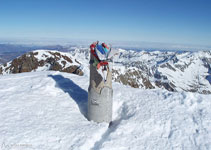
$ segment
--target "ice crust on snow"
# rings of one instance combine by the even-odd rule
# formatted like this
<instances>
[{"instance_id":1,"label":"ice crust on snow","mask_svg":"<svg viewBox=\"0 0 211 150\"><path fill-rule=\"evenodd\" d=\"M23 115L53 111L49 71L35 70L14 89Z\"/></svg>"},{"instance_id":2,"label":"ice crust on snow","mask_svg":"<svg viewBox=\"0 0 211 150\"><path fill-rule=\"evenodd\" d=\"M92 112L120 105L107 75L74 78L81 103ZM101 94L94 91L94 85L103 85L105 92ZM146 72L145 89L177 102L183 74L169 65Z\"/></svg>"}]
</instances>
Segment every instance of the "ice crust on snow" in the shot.
<instances>
[{"instance_id":1,"label":"ice crust on snow","mask_svg":"<svg viewBox=\"0 0 211 150\"><path fill-rule=\"evenodd\" d=\"M183 92L170 92L160 89L150 90L136 89L122 85L117 83L113 83L114 94L113 101L113 121L109 128L107 123L98 124L87 120L86 116L87 92L89 81L88 75L82 76L51 71L47 72L36 72L5 75L0 77L0 145L0 149L43 149L47 150L60 149L64 150L68 149L75 150L127 150L132 149L134 150L159 149L167 150L172 149L181 149L194 150L199 149L206 150L211 149L211 95L203 95L195 93Z\"/></svg>"}]
</instances>

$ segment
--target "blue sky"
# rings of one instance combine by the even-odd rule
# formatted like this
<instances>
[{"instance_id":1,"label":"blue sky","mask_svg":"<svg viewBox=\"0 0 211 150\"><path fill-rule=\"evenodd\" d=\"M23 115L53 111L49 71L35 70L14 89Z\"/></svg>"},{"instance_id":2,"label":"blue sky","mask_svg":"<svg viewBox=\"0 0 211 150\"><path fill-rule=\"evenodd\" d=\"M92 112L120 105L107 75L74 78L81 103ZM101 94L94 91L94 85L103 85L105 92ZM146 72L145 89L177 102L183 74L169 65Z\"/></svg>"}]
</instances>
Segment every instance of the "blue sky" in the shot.
<instances>
[{"instance_id":1,"label":"blue sky","mask_svg":"<svg viewBox=\"0 0 211 150\"><path fill-rule=\"evenodd\" d=\"M153 42L172 43L185 44L204 45L211 46L211 0L0 0L0 38L59 38L76 39L103 40L126 41L140 41Z\"/></svg>"}]
</instances>

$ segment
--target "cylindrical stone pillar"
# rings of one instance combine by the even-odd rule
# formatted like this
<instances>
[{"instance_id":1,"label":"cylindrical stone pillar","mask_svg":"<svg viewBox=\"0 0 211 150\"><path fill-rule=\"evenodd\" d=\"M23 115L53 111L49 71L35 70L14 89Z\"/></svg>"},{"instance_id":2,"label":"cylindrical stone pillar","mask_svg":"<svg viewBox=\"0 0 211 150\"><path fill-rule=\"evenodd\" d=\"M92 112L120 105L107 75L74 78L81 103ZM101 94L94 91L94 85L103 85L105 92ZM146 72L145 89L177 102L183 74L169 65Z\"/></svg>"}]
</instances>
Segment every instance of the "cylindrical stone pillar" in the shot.
<instances>
[{"instance_id":1,"label":"cylindrical stone pillar","mask_svg":"<svg viewBox=\"0 0 211 150\"><path fill-rule=\"evenodd\" d=\"M112 62L108 63L111 65L108 65L109 69L107 69L107 76L106 81L104 81L103 77L99 74L97 69L94 65L93 67L94 57L91 53L90 55L90 83L88 91L88 118L90 121L92 120L99 123L101 122L105 122L110 123L112 120L112 101L113 97L112 80Z\"/></svg>"}]
</instances>

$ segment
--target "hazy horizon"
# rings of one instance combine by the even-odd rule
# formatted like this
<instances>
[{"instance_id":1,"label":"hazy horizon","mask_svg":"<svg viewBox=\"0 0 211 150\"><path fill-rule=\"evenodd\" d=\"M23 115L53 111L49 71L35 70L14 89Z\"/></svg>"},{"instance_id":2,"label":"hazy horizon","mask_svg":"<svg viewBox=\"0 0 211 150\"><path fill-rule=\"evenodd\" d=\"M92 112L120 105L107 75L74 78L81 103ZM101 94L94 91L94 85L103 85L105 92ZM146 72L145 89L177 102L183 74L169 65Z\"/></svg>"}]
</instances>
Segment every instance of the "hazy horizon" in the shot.
<instances>
[{"instance_id":1,"label":"hazy horizon","mask_svg":"<svg viewBox=\"0 0 211 150\"><path fill-rule=\"evenodd\" d=\"M174 43L165 43L157 42L137 41L127 41L107 40L103 40L99 42L105 42L110 44L114 47L122 48L146 50L150 49L165 50L187 50L191 51L202 50L211 50L211 46L205 45L184 44ZM86 39L80 40L82 39L77 39L57 38L10 38L1 38L0 36L0 44L12 44L27 45L42 46L59 45L63 46L67 46L71 45L88 47L92 42L96 41L97 40Z\"/></svg>"}]
</instances>

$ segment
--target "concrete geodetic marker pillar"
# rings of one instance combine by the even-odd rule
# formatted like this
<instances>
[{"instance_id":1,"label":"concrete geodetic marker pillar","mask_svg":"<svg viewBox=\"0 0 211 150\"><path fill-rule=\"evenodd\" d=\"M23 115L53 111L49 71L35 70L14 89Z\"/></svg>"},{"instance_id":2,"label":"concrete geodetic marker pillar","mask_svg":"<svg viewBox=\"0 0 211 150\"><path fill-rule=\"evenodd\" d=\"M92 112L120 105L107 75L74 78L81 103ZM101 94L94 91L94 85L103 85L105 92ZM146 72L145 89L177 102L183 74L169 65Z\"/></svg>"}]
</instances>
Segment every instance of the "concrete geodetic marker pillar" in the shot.
<instances>
[{"instance_id":1,"label":"concrete geodetic marker pillar","mask_svg":"<svg viewBox=\"0 0 211 150\"><path fill-rule=\"evenodd\" d=\"M106 79L98 72L102 70L97 70L96 66L93 65L95 57L91 54L90 55L90 82L88 92L88 118L90 121L92 120L99 123L101 122L105 122L110 123L112 120L112 104L113 98L112 79L112 62L110 62L108 63L108 67L105 71L104 73L106 73ZM98 69L103 69L101 68L100 68Z\"/></svg>"}]
</instances>

